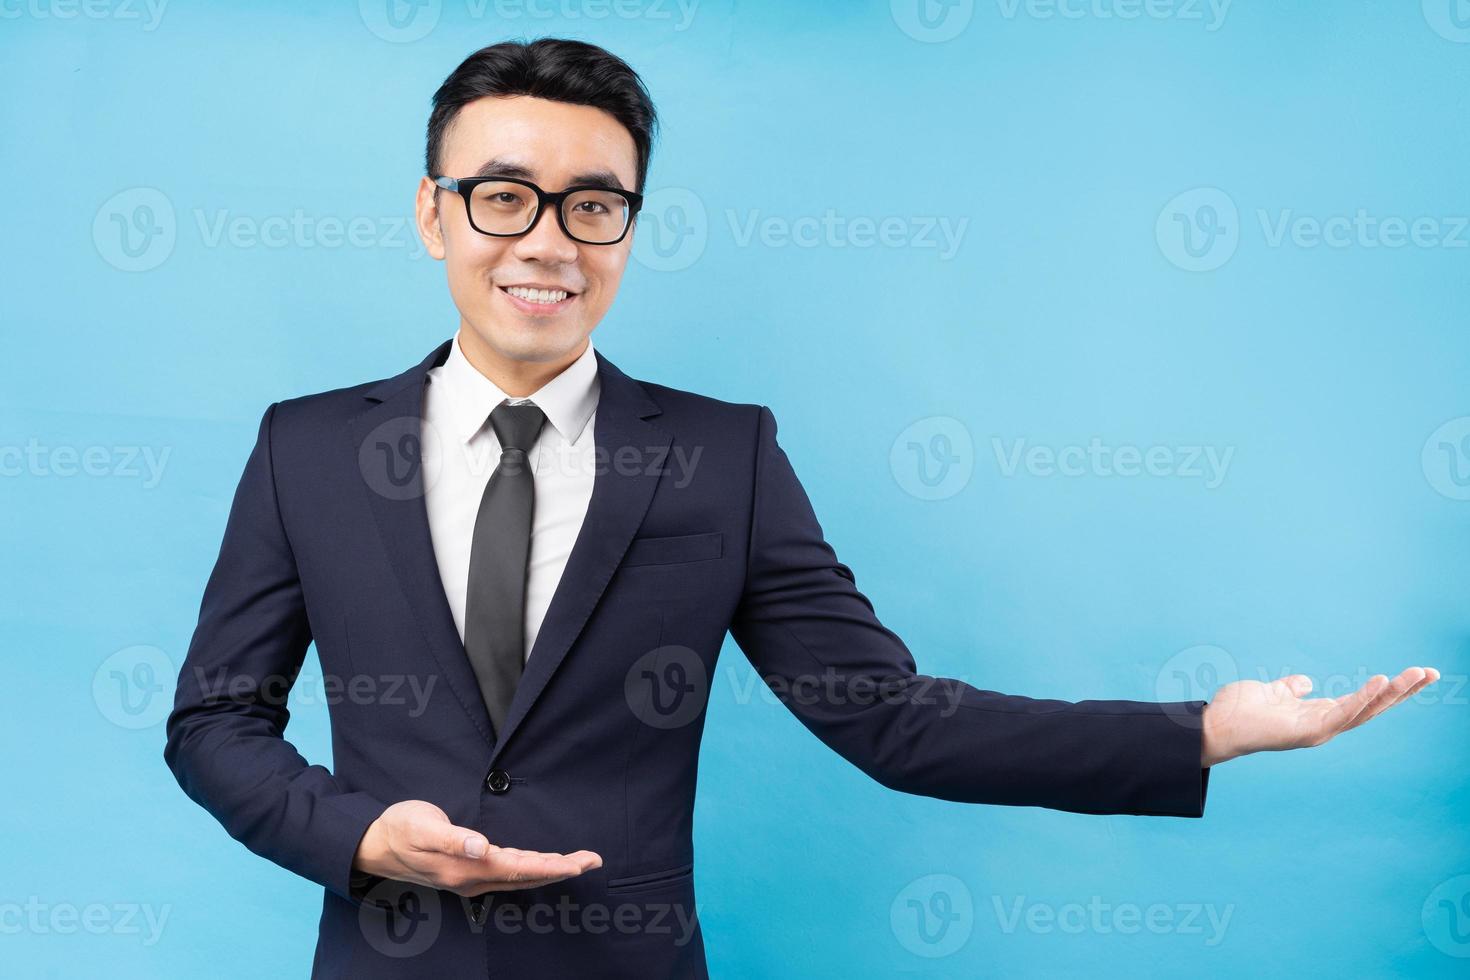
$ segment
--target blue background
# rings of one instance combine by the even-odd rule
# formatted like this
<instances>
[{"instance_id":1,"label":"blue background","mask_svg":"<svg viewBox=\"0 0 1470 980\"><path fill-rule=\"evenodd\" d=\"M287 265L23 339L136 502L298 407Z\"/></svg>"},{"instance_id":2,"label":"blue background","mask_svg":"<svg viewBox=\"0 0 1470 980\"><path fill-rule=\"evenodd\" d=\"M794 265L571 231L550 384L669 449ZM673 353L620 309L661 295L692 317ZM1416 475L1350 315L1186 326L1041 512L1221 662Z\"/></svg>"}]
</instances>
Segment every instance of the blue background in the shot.
<instances>
[{"instance_id":1,"label":"blue background","mask_svg":"<svg viewBox=\"0 0 1470 980\"><path fill-rule=\"evenodd\" d=\"M785 446L840 557L924 670L1004 692L1071 699L1207 697L1215 682L1307 672L1328 695L1413 664L1437 665L1446 679L1384 717L1315 751L1254 756L1216 769L1203 820L1072 815L1032 808L969 807L885 792L820 745L760 688L732 641L714 681L697 808L698 893L715 976L1068 975L1463 975L1469 954L1470 652L1470 232L1465 231L1470 9L1446 1L1236 0L1219 19L1205 2L1159 0L1131 20L1129 0L934 5L926 22L906 0L825 5L700 1L688 17L672 2L400 5L392 22L383 3L169 3L156 20L139 1L6 0L0 11L0 164L5 385L0 386L6 690L0 846L0 974L20 976L305 976L311 959L321 890L246 852L180 792L162 761L162 704L184 654L239 473L270 401L396 374L452 334L458 321L438 264L421 256L408 222L431 91L466 53L505 37L573 36L604 44L642 72L663 115L634 262L594 342L630 375L774 409ZM1005 466L1015 442L1061 450L1105 444L1160 449L1160 475ZM1362 212L1374 220L1430 218L1422 242L1389 248L1371 230L1312 245L1311 222ZM289 736L311 761L330 763L325 704L298 696ZM1220 480L1189 475L1191 446L1232 453ZM1173 924L1152 932L1113 915L1128 905ZM924 226L964 228L952 250ZM886 244L859 230L890 218ZM919 921L909 900L952 917ZM270 237L298 212L307 230ZM66 451L94 453L91 476Z\"/></svg>"}]
</instances>

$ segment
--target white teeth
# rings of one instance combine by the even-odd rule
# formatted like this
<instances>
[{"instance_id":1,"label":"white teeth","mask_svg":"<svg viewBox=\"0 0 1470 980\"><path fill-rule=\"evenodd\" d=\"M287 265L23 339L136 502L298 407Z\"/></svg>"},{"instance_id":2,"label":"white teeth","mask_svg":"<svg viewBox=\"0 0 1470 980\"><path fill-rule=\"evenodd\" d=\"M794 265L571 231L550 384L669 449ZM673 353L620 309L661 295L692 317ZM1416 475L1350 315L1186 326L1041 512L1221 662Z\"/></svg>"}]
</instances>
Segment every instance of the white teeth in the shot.
<instances>
[{"instance_id":1,"label":"white teeth","mask_svg":"<svg viewBox=\"0 0 1470 980\"><path fill-rule=\"evenodd\" d=\"M565 299L570 294L565 290L557 290L531 289L516 286L505 287L508 293L529 302L547 304L557 303Z\"/></svg>"}]
</instances>

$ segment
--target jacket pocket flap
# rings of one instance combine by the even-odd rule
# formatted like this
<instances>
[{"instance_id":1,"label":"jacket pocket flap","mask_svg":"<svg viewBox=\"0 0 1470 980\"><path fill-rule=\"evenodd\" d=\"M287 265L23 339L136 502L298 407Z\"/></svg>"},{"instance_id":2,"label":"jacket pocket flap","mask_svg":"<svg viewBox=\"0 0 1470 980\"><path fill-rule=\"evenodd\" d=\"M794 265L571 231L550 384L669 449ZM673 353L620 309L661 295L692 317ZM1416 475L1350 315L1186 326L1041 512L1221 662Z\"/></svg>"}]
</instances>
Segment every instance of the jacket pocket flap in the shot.
<instances>
[{"instance_id":1,"label":"jacket pocket flap","mask_svg":"<svg viewBox=\"0 0 1470 980\"><path fill-rule=\"evenodd\" d=\"M650 887L688 876L692 871L692 863L685 863L676 867L654 872L637 875L621 877L607 880L606 886L609 890L632 889L643 887Z\"/></svg>"},{"instance_id":2,"label":"jacket pocket flap","mask_svg":"<svg viewBox=\"0 0 1470 980\"><path fill-rule=\"evenodd\" d=\"M722 532L706 532L685 535L635 538L631 543L621 565L666 564L719 558L722 554Z\"/></svg>"}]
</instances>

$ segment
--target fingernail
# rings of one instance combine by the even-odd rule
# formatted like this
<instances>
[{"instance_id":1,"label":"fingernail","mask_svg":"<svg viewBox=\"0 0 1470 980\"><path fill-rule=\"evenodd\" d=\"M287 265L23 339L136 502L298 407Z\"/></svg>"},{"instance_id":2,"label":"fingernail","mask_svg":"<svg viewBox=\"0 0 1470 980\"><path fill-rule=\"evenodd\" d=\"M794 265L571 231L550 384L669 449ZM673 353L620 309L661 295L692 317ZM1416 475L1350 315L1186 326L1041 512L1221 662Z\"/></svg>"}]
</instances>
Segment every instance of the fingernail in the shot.
<instances>
[{"instance_id":1,"label":"fingernail","mask_svg":"<svg viewBox=\"0 0 1470 980\"><path fill-rule=\"evenodd\" d=\"M475 837L465 838L464 849L466 855L472 858L479 858L484 856L486 852L486 845L484 840Z\"/></svg>"}]
</instances>

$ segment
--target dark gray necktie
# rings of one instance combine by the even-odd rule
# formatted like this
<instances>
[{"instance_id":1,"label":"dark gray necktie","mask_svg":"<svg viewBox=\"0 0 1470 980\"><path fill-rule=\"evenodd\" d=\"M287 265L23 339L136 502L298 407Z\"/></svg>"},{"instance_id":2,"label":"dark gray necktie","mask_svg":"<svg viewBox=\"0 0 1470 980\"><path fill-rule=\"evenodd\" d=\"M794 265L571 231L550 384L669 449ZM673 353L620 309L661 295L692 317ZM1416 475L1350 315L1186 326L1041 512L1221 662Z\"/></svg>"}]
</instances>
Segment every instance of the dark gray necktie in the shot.
<instances>
[{"instance_id":1,"label":"dark gray necktie","mask_svg":"<svg viewBox=\"0 0 1470 980\"><path fill-rule=\"evenodd\" d=\"M489 419L501 446L501 458L482 495L474 530L469 567L464 645L499 739L524 663L524 603L534 499L533 474L527 457L546 419L541 409L530 403L515 405L503 403L493 410Z\"/></svg>"}]
</instances>

